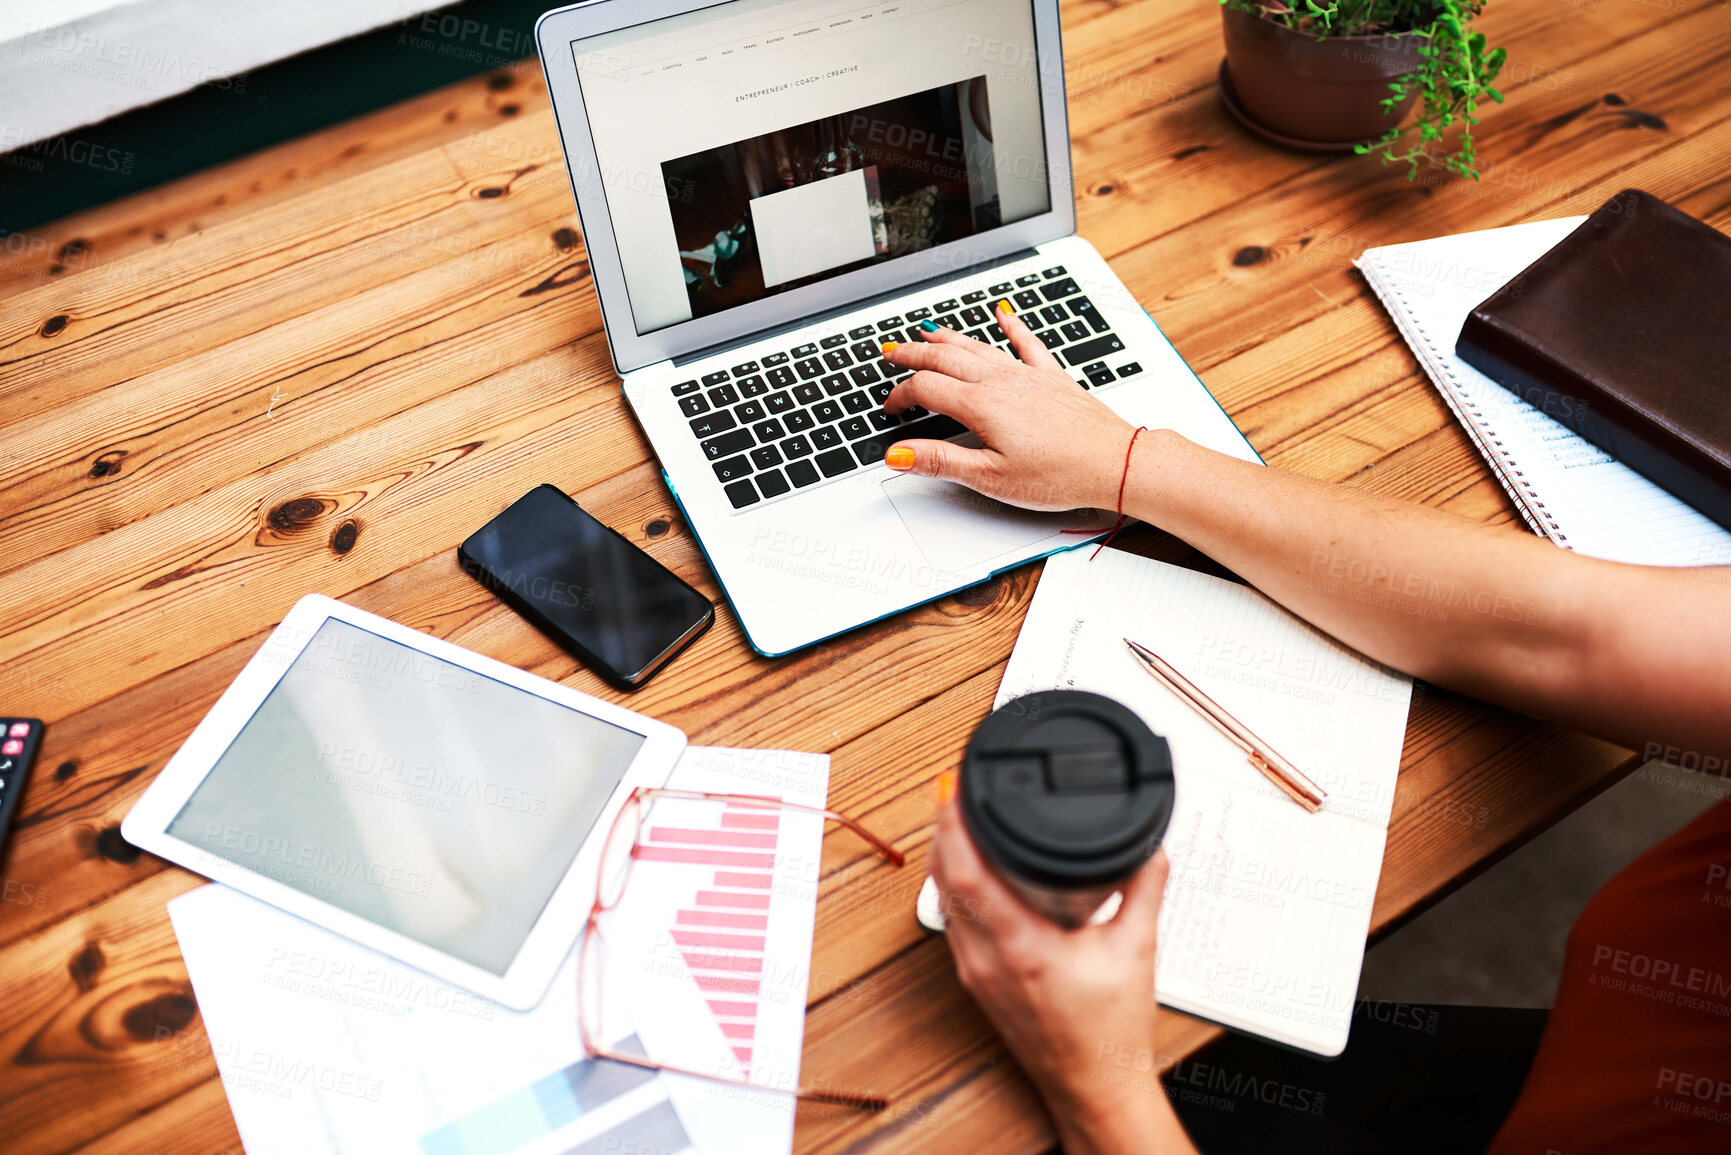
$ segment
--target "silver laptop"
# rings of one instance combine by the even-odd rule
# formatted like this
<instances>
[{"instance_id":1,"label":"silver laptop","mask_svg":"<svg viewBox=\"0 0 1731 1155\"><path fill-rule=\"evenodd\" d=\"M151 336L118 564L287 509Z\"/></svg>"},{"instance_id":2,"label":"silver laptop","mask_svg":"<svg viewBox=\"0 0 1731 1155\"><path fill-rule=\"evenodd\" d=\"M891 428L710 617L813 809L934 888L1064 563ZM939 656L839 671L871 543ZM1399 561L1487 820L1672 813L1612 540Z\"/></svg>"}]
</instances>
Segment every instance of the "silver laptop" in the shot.
<instances>
[{"instance_id":1,"label":"silver laptop","mask_svg":"<svg viewBox=\"0 0 1731 1155\"><path fill-rule=\"evenodd\" d=\"M884 414L881 404L901 373L881 358L881 342L910 340L924 318L1005 346L990 309L1006 297L1075 378L1133 424L1171 428L1198 442L1254 462L1256 453L1090 244L1076 236L1057 0L595 0L544 14L536 31L614 362L667 481L756 650L777 656L986 579L1003 570L1088 541L1111 527L1111 512L1025 513L950 484L892 473L881 461L889 445L903 438L970 438L958 422L938 413Z\"/></svg>"}]
</instances>

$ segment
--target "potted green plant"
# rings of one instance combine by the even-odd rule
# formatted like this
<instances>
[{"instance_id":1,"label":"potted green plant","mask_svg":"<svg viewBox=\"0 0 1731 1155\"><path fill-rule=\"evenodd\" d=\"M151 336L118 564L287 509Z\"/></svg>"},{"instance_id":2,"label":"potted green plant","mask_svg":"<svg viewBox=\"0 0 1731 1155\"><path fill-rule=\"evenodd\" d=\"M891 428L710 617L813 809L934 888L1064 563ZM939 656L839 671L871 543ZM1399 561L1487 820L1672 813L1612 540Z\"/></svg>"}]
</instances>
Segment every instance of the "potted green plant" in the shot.
<instances>
[{"instance_id":1,"label":"potted green plant","mask_svg":"<svg viewBox=\"0 0 1731 1155\"><path fill-rule=\"evenodd\" d=\"M1506 56L1502 48L1487 50L1484 35L1469 29L1484 0L1221 0L1227 56L1220 74L1222 99L1235 117L1257 134L1285 146L1312 151L1376 153L1386 162L1407 163L1409 180L1416 176L1421 159L1433 161L1451 172L1477 179L1472 129L1481 100L1504 100L1493 84ZM1409 125L1401 123L1415 103L1420 109Z\"/></svg>"}]
</instances>

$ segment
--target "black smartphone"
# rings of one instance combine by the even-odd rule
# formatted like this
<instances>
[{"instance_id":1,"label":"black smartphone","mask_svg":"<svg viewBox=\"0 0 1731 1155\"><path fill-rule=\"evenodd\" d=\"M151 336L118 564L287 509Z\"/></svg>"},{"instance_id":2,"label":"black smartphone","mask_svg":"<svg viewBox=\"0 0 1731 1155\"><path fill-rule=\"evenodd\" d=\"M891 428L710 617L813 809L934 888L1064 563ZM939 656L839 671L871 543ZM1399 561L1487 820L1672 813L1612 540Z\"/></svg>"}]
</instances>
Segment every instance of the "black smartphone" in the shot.
<instances>
[{"instance_id":1,"label":"black smartphone","mask_svg":"<svg viewBox=\"0 0 1731 1155\"><path fill-rule=\"evenodd\" d=\"M711 626L715 613L708 599L617 532L600 523L556 486L541 484L463 542L457 554L463 568L521 614L620 689L636 690Z\"/></svg>"}]
</instances>

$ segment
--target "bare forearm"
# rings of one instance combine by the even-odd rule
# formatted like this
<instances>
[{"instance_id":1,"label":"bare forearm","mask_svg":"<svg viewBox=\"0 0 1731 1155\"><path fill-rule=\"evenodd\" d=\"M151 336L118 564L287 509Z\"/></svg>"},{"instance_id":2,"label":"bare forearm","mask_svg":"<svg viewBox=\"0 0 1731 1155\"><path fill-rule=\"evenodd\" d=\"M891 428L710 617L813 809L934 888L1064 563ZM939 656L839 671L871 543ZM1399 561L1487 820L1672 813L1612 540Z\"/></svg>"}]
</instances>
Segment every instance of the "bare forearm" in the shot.
<instances>
[{"instance_id":1,"label":"bare forearm","mask_svg":"<svg viewBox=\"0 0 1731 1155\"><path fill-rule=\"evenodd\" d=\"M1374 659L1444 686L1638 746L1658 736L1695 743L1731 740L1722 717L1731 685L1698 639L1703 628L1731 629L1731 589L1702 581L1700 572L1668 571L1591 561L1514 528L1488 526L1435 510L1238 461L1158 430L1135 451L1126 493L1126 511L1181 537L1302 617ZM1689 693L1667 692L1663 684L1694 667L1699 675ZM1631 686L1649 668L1658 685Z\"/></svg>"}]
</instances>

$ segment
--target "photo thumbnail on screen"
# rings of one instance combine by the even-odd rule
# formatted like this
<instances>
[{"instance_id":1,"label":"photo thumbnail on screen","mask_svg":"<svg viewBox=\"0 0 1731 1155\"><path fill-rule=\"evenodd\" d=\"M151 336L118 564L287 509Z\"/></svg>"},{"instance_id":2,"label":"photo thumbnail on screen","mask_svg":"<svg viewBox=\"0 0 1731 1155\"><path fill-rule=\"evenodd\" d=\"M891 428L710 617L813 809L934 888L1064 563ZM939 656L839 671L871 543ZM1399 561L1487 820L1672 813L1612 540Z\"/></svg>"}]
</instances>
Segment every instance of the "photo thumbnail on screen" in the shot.
<instances>
[{"instance_id":1,"label":"photo thumbnail on screen","mask_svg":"<svg viewBox=\"0 0 1731 1155\"><path fill-rule=\"evenodd\" d=\"M693 317L711 314L841 273L974 235L1001 224L986 75L981 75L759 135L661 163Z\"/></svg>"}]
</instances>

